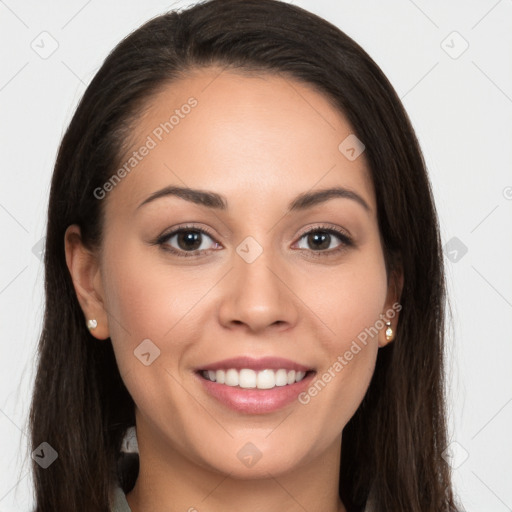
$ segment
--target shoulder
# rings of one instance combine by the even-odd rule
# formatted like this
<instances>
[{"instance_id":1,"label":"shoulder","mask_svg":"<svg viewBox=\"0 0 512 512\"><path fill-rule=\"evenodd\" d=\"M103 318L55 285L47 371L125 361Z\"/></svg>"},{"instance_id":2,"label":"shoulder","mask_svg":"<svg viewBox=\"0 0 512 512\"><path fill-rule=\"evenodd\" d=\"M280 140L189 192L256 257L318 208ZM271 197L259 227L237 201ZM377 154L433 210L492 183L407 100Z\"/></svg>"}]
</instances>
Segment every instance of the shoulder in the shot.
<instances>
[{"instance_id":1,"label":"shoulder","mask_svg":"<svg viewBox=\"0 0 512 512\"><path fill-rule=\"evenodd\" d=\"M123 490L120 486L116 485L111 492L111 501L112 505L111 512L131 512L131 510L126 499L126 496Z\"/></svg>"},{"instance_id":2,"label":"shoulder","mask_svg":"<svg viewBox=\"0 0 512 512\"><path fill-rule=\"evenodd\" d=\"M139 467L139 457L138 453L121 451L117 461L117 481L112 486L110 494L111 512L131 512L125 493L129 493L133 488L138 475Z\"/></svg>"}]
</instances>

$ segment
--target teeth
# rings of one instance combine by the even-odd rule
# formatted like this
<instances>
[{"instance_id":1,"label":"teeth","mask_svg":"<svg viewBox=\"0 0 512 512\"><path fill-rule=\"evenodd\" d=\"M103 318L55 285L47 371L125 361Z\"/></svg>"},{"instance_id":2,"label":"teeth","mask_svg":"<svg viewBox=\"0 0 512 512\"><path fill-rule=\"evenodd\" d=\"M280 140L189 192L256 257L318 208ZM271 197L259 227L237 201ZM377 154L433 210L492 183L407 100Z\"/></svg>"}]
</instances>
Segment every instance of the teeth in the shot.
<instances>
[{"instance_id":1,"label":"teeth","mask_svg":"<svg viewBox=\"0 0 512 512\"><path fill-rule=\"evenodd\" d=\"M248 389L254 388L259 389L271 389L277 386L281 386L290 385L296 382L300 382L305 376L306 372L300 371L281 369L276 370L268 369L257 371L250 369L230 369L226 370L204 370L202 373L203 377L211 381L230 386L237 386Z\"/></svg>"},{"instance_id":2,"label":"teeth","mask_svg":"<svg viewBox=\"0 0 512 512\"><path fill-rule=\"evenodd\" d=\"M234 369L230 369L226 371L225 384L229 386L238 386L239 384L239 376L238 372Z\"/></svg>"},{"instance_id":3,"label":"teeth","mask_svg":"<svg viewBox=\"0 0 512 512\"><path fill-rule=\"evenodd\" d=\"M267 370L259 371L257 375L257 389L271 389L276 387L275 376L275 372L271 369Z\"/></svg>"},{"instance_id":4,"label":"teeth","mask_svg":"<svg viewBox=\"0 0 512 512\"><path fill-rule=\"evenodd\" d=\"M245 388L256 388L257 382L259 385L259 377L254 370L248 369L241 369L238 375L238 386Z\"/></svg>"},{"instance_id":5,"label":"teeth","mask_svg":"<svg viewBox=\"0 0 512 512\"><path fill-rule=\"evenodd\" d=\"M288 382L287 371L283 369L280 369L276 371L275 376L275 382L276 386L283 386L287 384Z\"/></svg>"},{"instance_id":6,"label":"teeth","mask_svg":"<svg viewBox=\"0 0 512 512\"><path fill-rule=\"evenodd\" d=\"M306 372L301 371L297 371L295 377L295 381L298 382L302 380L305 376Z\"/></svg>"}]
</instances>

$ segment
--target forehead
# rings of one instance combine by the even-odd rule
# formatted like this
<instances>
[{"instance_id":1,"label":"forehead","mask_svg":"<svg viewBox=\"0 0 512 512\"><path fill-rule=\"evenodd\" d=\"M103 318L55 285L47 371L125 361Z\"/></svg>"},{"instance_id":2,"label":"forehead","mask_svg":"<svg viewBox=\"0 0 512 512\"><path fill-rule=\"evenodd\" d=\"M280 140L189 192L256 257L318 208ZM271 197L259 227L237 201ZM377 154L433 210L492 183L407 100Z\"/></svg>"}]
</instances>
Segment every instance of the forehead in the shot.
<instances>
[{"instance_id":1,"label":"forehead","mask_svg":"<svg viewBox=\"0 0 512 512\"><path fill-rule=\"evenodd\" d=\"M287 204L290 198L311 189L340 185L358 191L375 212L374 190L363 153L353 161L339 148L342 142L353 135L353 130L345 118L326 97L311 86L286 77L265 73L241 73L215 68L193 70L185 76L163 87L147 101L142 113L132 127L129 150L124 154L119 165L129 171L108 198L132 207L157 189L171 184L215 190L230 198L230 206L238 198L243 205L249 196L260 205L281 200Z\"/></svg>"}]
</instances>

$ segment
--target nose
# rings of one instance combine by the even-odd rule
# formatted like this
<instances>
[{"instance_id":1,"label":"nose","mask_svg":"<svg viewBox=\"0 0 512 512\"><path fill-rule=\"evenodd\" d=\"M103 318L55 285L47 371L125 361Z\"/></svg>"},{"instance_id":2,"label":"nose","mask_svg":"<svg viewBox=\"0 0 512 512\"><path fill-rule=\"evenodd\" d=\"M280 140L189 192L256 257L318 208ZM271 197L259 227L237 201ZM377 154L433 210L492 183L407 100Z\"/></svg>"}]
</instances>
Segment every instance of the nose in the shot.
<instances>
[{"instance_id":1,"label":"nose","mask_svg":"<svg viewBox=\"0 0 512 512\"><path fill-rule=\"evenodd\" d=\"M224 282L219 310L219 320L222 325L231 329L235 328L256 333L269 329L280 331L289 329L296 324L298 317L298 299L293 292L293 280L290 272L286 270L285 265L279 265L269 250L264 250L256 260L249 263L237 254L235 254L233 268Z\"/></svg>"}]
</instances>

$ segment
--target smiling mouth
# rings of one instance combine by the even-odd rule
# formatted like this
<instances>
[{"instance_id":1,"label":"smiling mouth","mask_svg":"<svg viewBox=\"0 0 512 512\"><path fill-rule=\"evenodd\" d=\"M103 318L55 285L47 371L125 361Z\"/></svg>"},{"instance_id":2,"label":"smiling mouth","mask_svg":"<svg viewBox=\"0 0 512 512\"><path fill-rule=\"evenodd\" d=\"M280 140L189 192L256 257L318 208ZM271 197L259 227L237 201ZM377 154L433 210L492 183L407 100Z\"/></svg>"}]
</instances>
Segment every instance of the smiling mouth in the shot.
<instances>
[{"instance_id":1,"label":"smiling mouth","mask_svg":"<svg viewBox=\"0 0 512 512\"><path fill-rule=\"evenodd\" d=\"M279 387L289 386L301 381L308 375L315 372L313 370L307 371L301 371L282 369L264 369L258 371L246 368L239 369L229 368L231 369L207 370L199 370L198 374L206 380L233 387L237 387L247 389L256 389L267 390Z\"/></svg>"}]
</instances>

